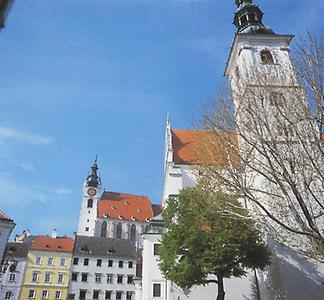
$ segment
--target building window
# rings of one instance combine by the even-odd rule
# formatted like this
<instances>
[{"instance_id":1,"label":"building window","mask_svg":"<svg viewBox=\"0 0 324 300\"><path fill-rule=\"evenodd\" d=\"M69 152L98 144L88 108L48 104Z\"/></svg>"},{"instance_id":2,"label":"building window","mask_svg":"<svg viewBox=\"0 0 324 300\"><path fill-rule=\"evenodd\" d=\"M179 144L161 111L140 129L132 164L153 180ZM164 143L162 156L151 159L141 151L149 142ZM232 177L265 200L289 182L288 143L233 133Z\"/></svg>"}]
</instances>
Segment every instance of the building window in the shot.
<instances>
[{"instance_id":1,"label":"building window","mask_svg":"<svg viewBox=\"0 0 324 300\"><path fill-rule=\"evenodd\" d=\"M84 258L84 266L88 266L89 264L89 259L88 258Z\"/></svg>"},{"instance_id":2,"label":"building window","mask_svg":"<svg viewBox=\"0 0 324 300\"><path fill-rule=\"evenodd\" d=\"M94 290L93 293L93 299L99 299L99 290Z\"/></svg>"},{"instance_id":3,"label":"building window","mask_svg":"<svg viewBox=\"0 0 324 300\"><path fill-rule=\"evenodd\" d=\"M108 300L112 299L112 291L106 291L105 294L105 299Z\"/></svg>"},{"instance_id":4,"label":"building window","mask_svg":"<svg viewBox=\"0 0 324 300\"><path fill-rule=\"evenodd\" d=\"M122 282L123 284L123 275L117 275L117 283L121 284Z\"/></svg>"},{"instance_id":5,"label":"building window","mask_svg":"<svg viewBox=\"0 0 324 300\"><path fill-rule=\"evenodd\" d=\"M66 259L65 258L61 258L60 265L61 266L65 266L66 262Z\"/></svg>"},{"instance_id":6,"label":"building window","mask_svg":"<svg viewBox=\"0 0 324 300\"><path fill-rule=\"evenodd\" d=\"M35 298L36 293L35 290L29 290L28 297L31 298Z\"/></svg>"},{"instance_id":7,"label":"building window","mask_svg":"<svg viewBox=\"0 0 324 300\"><path fill-rule=\"evenodd\" d=\"M128 268L133 268L133 263L134 262L130 261L128 263Z\"/></svg>"},{"instance_id":8,"label":"building window","mask_svg":"<svg viewBox=\"0 0 324 300\"><path fill-rule=\"evenodd\" d=\"M79 299L81 300L85 300L86 298L86 290L80 290L79 295Z\"/></svg>"},{"instance_id":9,"label":"building window","mask_svg":"<svg viewBox=\"0 0 324 300\"><path fill-rule=\"evenodd\" d=\"M88 277L88 273L82 273L81 281L83 282L87 282Z\"/></svg>"},{"instance_id":10,"label":"building window","mask_svg":"<svg viewBox=\"0 0 324 300\"><path fill-rule=\"evenodd\" d=\"M53 257L49 257L48 260L47 264L49 265L53 265Z\"/></svg>"},{"instance_id":11,"label":"building window","mask_svg":"<svg viewBox=\"0 0 324 300\"><path fill-rule=\"evenodd\" d=\"M108 267L113 267L113 260L108 260Z\"/></svg>"},{"instance_id":12,"label":"building window","mask_svg":"<svg viewBox=\"0 0 324 300\"><path fill-rule=\"evenodd\" d=\"M41 262L41 256L37 256L35 259L35 264L39 265Z\"/></svg>"},{"instance_id":13,"label":"building window","mask_svg":"<svg viewBox=\"0 0 324 300\"><path fill-rule=\"evenodd\" d=\"M33 272L32 275L32 282L38 282L39 278L39 273L37 272Z\"/></svg>"},{"instance_id":14,"label":"building window","mask_svg":"<svg viewBox=\"0 0 324 300\"><path fill-rule=\"evenodd\" d=\"M73 265L78 265L79 259L80 258L74 257L73 261Z\"/></svg>"},{"instance_id":15,"label":"building window","mask_svg":"<svg viewBox=\"0 0 324 300\"><path fill-rule=\"evenodd\" d=\"M107 223L105 220L102 224L101 229L101 237L106 237L107 227Z\"/></svg>"},{"instance_id":16,"label":"building window","mask_svg":"<svg viewBox=\"0 0 324 300\"><path fill-rule=\"evenodd\" d=\"M261 56L261 62L264 64L274 64L274 60L272 55L270 51L268 50L262 50L260 54Z\"/></svg>"},{"instance_id":17,"label":"building window","mask_svg":"<svg viewBox=\"0 0 324 300\"><path fill-rule=\"evenodd\" d=\"M122 294L122 292L120 291L116 291L116 300L121 300Z\"/></svg>"},{"instance_id":18,"label":"building window","mask_svg":"<svg viewBox=\"0 0 324 300\"><path fill-rule=\"evenodd\" d=\"M155 284L157 283L153 284L153 297L160 297L161 295L161 284Z\"/></svg>"},{"instance_id":19,"label":"building window","mask_svg":"<svg viewBox=\"0 0 324 300\"><path fill-rule=\"evenodd\" d=\"M89 227L85 227L85 231L89 232L87 231L89 231Z\"/></svg>"},{"instance_id":20,"label":"building window","mask_svg":"<svg viewBox=\"0 0 324 300\"><path fill-rule=\"evenodd\" d=\"M118 223L116 227L116 237L117 239L121 239L122 237L122 224L120 223Z\"/></svg>"},{"instance_id":21,"label":"building window","mask_svg":"<svg viewBox=\"0 0 324 300\"><path fill-rule=\"evenodd\" d=\"M131 241L135 241L136 239L136 228L135 224L132 224L130 232L130 237Z\"/></svg>"},{"instance_id":22,"label":"building window","mask_svg":"<svg viewBox=\"0 0 324 300\"><path fill-rule=\"evenodd\" d=\"M16 277L15 273L10 273L9 276L9 280L10 282L14 282L16 278Z\"/></svg>"},{"instance_id":23,"label":"building window","mask_svg":"<svg viewBox=\"0 0 324 300\"><path fill-rule=\"evenodd\" d=\"M113 283L113 274L107 274L107 283Z\"/></svg>"},{"instance_id":24,"label":"building window","mask_svg":"<svg viewBox=\"0 0 324 300\"><path fill-rule=\"evenodd\" d=\"M128 275L127 278L127 284L133 284L133 276L132 275Z\"/></svg>"},{"instance_id":25,"label":"building window","mask_svg":"<svg viewBox=\"0 0 324 300\"><path fill-rule=\"evenodd\" d=\"M101 281L101 275L103 274L99 273L96 273L95 276L95 281L96 283L100 283Z\"/></svg>"},{"instance_id":26,"label":"building window","mask_svg":"<svg viewBox=\"0 0 324 300\"><path fill-rule=\"evenodd\" d=\"M97 259L97 266L101 266L102 262L102 259Z\"/></svg>"},{"instance_id":27,"label":"building window","mask_svg":"<svg viewBox=\"0 0 324 300\"><path fill-rule=\"evenodd\" d=\"M87 206L88 208L92 208L93 206L93 199L89 198L91 199L88 199Z\"/></svg>"},{"instance_id":28,"label":"building window","mask_svg":"<svg viewBox=\"0 0 324 300\"><path fill-rule=\"evenodd\" d=\"M132 300L132 298L133 292L129 291L127 291L126 294L126 300Z\"/></svg>"},{"instance_id":29,"label":"building window","mask_svg":"<svg viewBox=\"0 0 324 300\"><path fill-rule=\"evenodd\" d=\"M72 293L68 294L68 300L74 300L75 298L75 294L70 294Z\"/></svg>"},{"instance_id":30,"label":"building window","mask_svg":"<svg viewBox=\"0 0 324 300\"><path fill-rule=\"evenodd\" d=\"M12 299L12 292L10 291L6 291L5 296L5 300L6 300L9 299L7 300Z\"/></svg>"},{"instance_id":31,"label":"building window","mask_svg":"<svg viewBox=\"0 0 324 300\"><path fill-rule=\"evenodd\" d=\"M49 283L51 278L51 273L50 272L46 272L45 275L45 283Z\"/></svg>"},{"instance_id":32,"label":"building window","mask_svg":"<svg viewBox=\"0 0 324 300\"><path fill-rule=\"evenodd\" d=\"M58 276L58 282L59 284L63 283L64 279L64 274L63 273L59 273Z\"/></svg>"},{"instance_id":33,"label":"building window","mask_svg":"<svg viewBox=\"0 0 324 300\"><path fill-rule=\"evenodd\" d=\"M121 259L119 262L119 268L123 268L123 261Z\"/></svg>"},{"instance_id":34,"label":"building window","mask_svg":"<svg viewBox=\"0 0 324 300\"><path fill-rule=\"evenodd\" d=\"M154 255L158 255L159 254L160 244L156 243L152 246L154 247L153 252Z\"/></svg>"},{"instance_id":35,"label":"building window","mask_svg":"<svg viewBox=\"0 0 324 300\"><path fill-rule=\"evenodd\" d=\"M61 291L56 291L55 294L55 299L61 299Z\"/></svg>"},{"instance_id":36,"label":"building window","mask_svg":"<svg viewBox=\"0 0 324 300\"><path fill-rule=\"evenodd\" d=\"M43 290L42 293L42 297L43 299L47 299L48 298L48 294L49 294L47 290Z\"/></svg>"},{"instance_id":37,"label":"building window","mask_svg":"<svg viewBox=\"0 0 324 300\"><path fill-rule=\"evenodd\" d=\"M73 272L71 276L71 280L73 281L77 281L78 275L78 273L74 272Z\"/></svg>"}]
</instances>

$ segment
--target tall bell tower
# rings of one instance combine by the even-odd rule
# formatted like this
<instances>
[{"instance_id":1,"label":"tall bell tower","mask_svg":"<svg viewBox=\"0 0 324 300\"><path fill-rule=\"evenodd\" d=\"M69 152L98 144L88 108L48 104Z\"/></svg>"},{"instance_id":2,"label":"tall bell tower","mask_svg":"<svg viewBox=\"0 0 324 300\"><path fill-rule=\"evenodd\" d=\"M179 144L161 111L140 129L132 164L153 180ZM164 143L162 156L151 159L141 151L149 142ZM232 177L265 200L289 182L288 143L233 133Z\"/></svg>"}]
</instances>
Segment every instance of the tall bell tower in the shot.
<instances>
[{"instance_id":1,"label":"tall bell tower","mask_svg":"<svg viewBox=\"0 0 324 300\"><path fill-rule=\"evenodd\" d=\"M305 96L303 89L298 83L290 57L290 44L293 38L293 35L283 35L274 33L272 29L263 25L263 13L261 9L250 0L236 0L235 2L237 7L233 22L237 29L227 63L225 74L229 80L232 90L235 108L236 120L239 126L246 123L253 122L254 115L249 117L253 119L248 120L247 111L249 107L260 105L260 108L274 114L278 113L278 106L271 105L275 102L282 104L282 108L290 109L299 105ZM269 124L272 126L276 124Z\"/></svg>"},{"instance_id":2,"label":"tall bell tower","mask_svg":"<svg viewBox=\"0 0 324 300\"><path fill-rule=\"evenodd\" d=\"M101 180L98 174L98 169L97 158L96 158L91 168L91 174L87 176L87 177L84 183L82 201L81 205L79 223L78 228L77 235L94 236L97 216L97 207L99 199L101 188Z\"/></svg>"}]
</instances>

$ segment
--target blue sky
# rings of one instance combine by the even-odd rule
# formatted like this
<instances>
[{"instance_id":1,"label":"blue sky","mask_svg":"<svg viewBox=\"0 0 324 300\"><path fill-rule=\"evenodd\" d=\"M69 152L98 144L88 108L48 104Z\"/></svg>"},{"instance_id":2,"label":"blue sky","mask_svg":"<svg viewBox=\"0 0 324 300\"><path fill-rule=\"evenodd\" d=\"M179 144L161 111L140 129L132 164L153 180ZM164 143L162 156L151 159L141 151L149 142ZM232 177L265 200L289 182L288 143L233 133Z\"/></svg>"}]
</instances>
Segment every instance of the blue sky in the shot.
<instances>
[{"instance_id":1,"label":"blue sky","mask_svg":"<svg viewBox=\"0 0 324 300\"><path fill-rule=\"evenodd\" d=\"M192 128L193 120L197 120L205 104L216 97L218 89L224 80L223 72L235 30L232 22L235 9L234 0L166 0L162 1L148 0L16 0L9 15L6 27L0 34L0 208L17 222L15 233L27 227L35 234L46 234L56 227L60 233L71 235L77 227L83 182L96 154L99 158L99 165L104 188L111 191L149 195L154 203L160 203L162 186L163 139L166 114L170 112L172 128ZM265 13L264 22L277 33L296 35L298 41L308 28L317 34L323 31L324 0L256 0Z\"/></svg>"}]
</instances>

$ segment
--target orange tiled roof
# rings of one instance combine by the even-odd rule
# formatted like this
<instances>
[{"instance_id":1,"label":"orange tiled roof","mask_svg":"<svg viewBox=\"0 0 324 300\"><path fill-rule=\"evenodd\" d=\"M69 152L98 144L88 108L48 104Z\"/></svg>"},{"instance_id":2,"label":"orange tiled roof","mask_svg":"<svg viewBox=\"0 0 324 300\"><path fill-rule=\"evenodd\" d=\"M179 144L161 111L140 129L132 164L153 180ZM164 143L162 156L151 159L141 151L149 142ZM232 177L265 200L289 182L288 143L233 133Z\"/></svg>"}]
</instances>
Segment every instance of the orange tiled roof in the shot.
<instances>
[{"instance_id":1,"label":"orange tiled roof","mask_svg":"<svg viewBox=\"0 0 324 300\"><path fill-rule=\"evenodd\" d=\"M67 252L71 253L73 251L74 241L72 238L64 237L60 237L54 238L47 236L36 236L30 248L32 250L48 251L53 252Z\"/></svg>"},{"instance_id":2,"label":"orange tiled roof","mask_svg":"<svg viewBox=\"0 0 324 300\"><path fill-rule=\"evenodd\" d=\"M117 193L113 192L104 192L101 199L98 203L98 217L108 217L114 219L119 219L134 220L144 222L152 218L154 215L149 197L145 196L126 194Z\"/></svg>"},{"instance_id":3,"label":"orange tiled roof","mask_svg":"<svg viewBox=\"0 0 324 300\"><path fill-rule=\"evenodd\" d=\"M1 220L5 220L12 221L4 212L0 210L0 218Z\"/></svg>"},{"instance_id":4,"label":"orange tiled roof","mask_svg":"<svg viewBox=\"0 0 324 300\"><path fill-rule=\"evenodd\" d=\"M172 129L171 131L172 135L173 161L178 164L210 164L220 166L224 166L228 164L228 156L232 157L235 161L239 161L234 149L230 150L230 144L236 145L237 141L237 133L233 131L232 132L228 132L201 130L186 130Z\"/></svg>"}]
</instances>

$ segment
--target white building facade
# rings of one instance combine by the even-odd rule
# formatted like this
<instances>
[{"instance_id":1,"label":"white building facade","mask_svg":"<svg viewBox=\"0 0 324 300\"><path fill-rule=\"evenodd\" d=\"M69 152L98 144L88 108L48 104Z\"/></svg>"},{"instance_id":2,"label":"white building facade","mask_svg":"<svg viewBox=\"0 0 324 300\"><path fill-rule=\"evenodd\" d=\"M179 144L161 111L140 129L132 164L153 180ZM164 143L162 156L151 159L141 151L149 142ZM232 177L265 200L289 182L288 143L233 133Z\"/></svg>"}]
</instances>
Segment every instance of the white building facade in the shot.
<instances>
[{"instance_id":1,"label":"white building facade","mask_svg":"<svg viewBox=\"0 0 324 300\"><path fill-rule=\"evenodd\" d=\"M23 282L23 278L26 267L28 250L31 244L23 243L8 243L6 247L6 251L4 255L4 263L0 271L2 274L0 278L0 299L11 300L18 300L20 295L21 287Z\"/></svg>"},{"instance_id":2,"label":"white building facade","mask_svg":"<svg viewBox=\"0 0 324 300\"><path fill-rule=\"evenodd\" d=\"M135 287L133 282L136 272L136 252L135 245L128 240L118 239L113 239L102 237L97 237L77 236L75 242L70 277L70 283L68 293L68 299L91 300L99 299L100 300L106 299L117 300L135 300Z\"/></svg>"}]
</instances>

